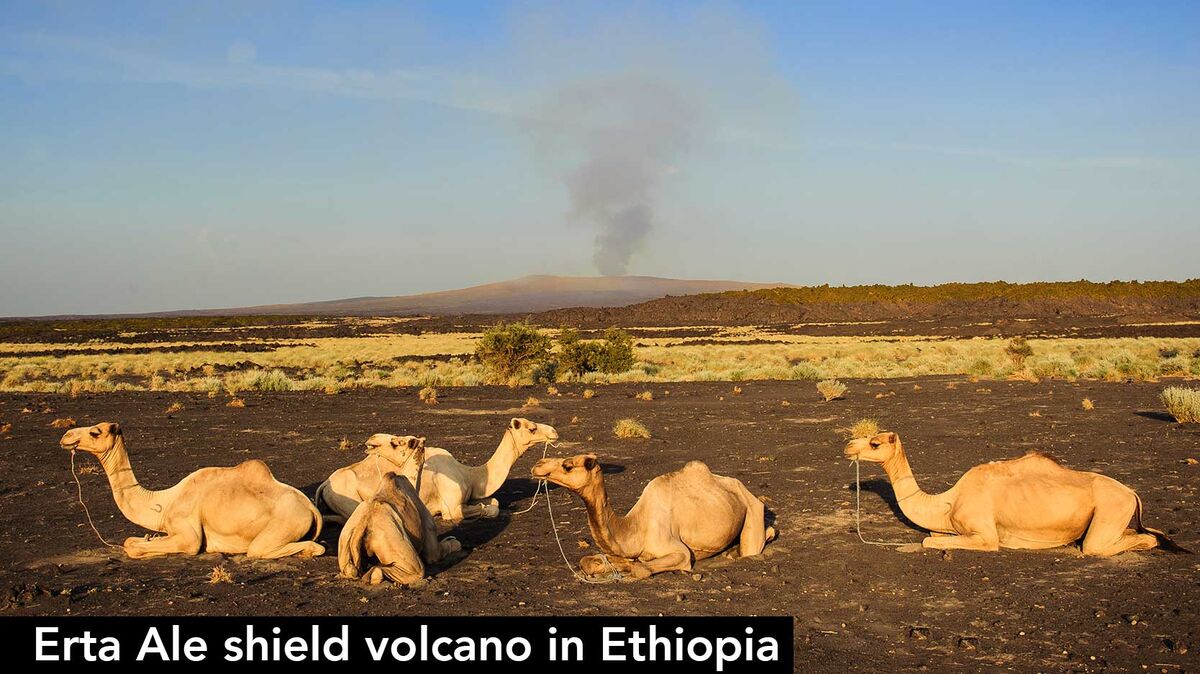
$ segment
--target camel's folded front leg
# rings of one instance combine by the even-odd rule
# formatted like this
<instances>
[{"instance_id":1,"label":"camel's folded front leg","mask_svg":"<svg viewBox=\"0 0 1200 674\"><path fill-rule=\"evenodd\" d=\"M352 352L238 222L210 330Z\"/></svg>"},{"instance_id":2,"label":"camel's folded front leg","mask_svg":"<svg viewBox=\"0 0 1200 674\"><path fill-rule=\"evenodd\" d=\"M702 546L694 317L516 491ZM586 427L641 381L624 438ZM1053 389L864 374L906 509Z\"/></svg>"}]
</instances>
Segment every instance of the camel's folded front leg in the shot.
<instances>
[{"instance_id":1,"label":"camel's folded front leg","mask_svg":"<svg viewBox=\"0 0 1200 674\"><path fill-rule=\"evenodd\" d=\"M998 540L990 539L979 534L969 535L943 535L926 537L922 543L923 547L930 549L946 550L951 549L958 549L984 551L996 551L1000 548Z\"/></svg>"},{"instance_id":2,"label":"camel's folded front leg","mask_svg":"<svg viewBox=\"0 0 1200 674\"><path fill-rule=\"evenodd\" d=\"M138 537L130 537L124 541L124 549L129 557L136 559L147 558L175 554L183 554L194 555L199 553L202 541L201 537L194 532L188 531L154 538Z\"/></svg>"},{"instance_id":3,"label":"camel's folded front leg","mask_svg":"<svg viewBox=\"0 0 1200 674\"><path fill-rule=\"evenodd\" d=\"M498 517L500 508L498 500L494 498L490 498L469 502L461 507L464 518L493 518Z\"/></svg>"}]
</instances>

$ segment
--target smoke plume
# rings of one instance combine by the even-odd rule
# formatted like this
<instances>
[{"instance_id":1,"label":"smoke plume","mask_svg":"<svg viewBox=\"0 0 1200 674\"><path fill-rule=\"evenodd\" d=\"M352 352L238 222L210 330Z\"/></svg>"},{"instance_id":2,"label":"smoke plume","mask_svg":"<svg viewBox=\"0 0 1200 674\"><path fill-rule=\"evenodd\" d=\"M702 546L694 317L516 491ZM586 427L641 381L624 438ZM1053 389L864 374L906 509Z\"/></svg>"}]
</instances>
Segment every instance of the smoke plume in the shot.
<instances>
[{"instance_id":1,"label":"smoke plume","mask_svg":"<svg viewBox=\"0 0 1200 674\"><path fill-rule=\"evenodd\" d=\"M593 224L597 229L593 258L598 270L605 275L625 274L630 260L654 225L656 198L664 181L674 170L674 163L692 140L697 116L693 103L669 82L629 75L596 82L578 83L558 91L539 111L539 120L553 128L576 162L561 176L569 197L571 218Z\"/></svg>"}]
</instances>

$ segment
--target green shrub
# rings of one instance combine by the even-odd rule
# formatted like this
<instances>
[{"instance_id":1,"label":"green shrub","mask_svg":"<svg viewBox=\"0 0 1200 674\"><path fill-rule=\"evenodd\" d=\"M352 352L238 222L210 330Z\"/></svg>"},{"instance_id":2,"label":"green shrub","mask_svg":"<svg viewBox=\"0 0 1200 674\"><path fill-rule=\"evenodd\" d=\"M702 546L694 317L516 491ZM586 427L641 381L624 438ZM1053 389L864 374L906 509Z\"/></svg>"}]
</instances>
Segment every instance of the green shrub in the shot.
<instances>
[{"instance_id":1,"label":"green shrub","mask_svg":"<svg viewBox=\"0 0 1200 674\"><path fill-rule=\"evenodd\" d=\"M509 383L518 378L528 369L548 358L552 339L532 325L524 322L515 322L509 324L499 323L485 331L476 348L475 354L494 379L503 383Z\"/></svg>"},{"instance_id":2,"label":"green shrub","mask_svg":"<svg viewBox=\"0 0 1200 674\"><path fill-rule=\"evenodd\" d=\"M793 380L808 381L816 381L822 379L822 373L813 364L806 362L802 362L792 367L790 375Z\"/></svg>"},{"instance_id":3,"label":"green shrub","mask_svg":"<svg viewBox=\"0 0 1200 674\"><path fill-rule=\"evenodd\" d=\"M1118 355L1112 362L1115 369L1121 376L1137 380L1151 379L1159 375L1159 368L1157 363L1144 360L1126 352Z\"/></svg>"},{"instance_id":4,"label":"green shrub","mask_svg":"<svg viewBox=\"0 0 1200 674\"><path fill-rule=\"evenodd\" d=\"M1161 392L1160 398L1170 414L1180 423L1200 423L1200 390L1181 387L1168 387Z\"/></svg>"},{"instance_id":5,"label":"green shrub","mask_svg":"<svg viewBox=\"0 0 1200 674\"><path fill-rule=\"evenodd\" d=\"M1055 354L1030 361L1029 368L1032 374L1039 378L1056 378L1075 379L1079 374L1074 362L1069 356Z\"/></svg>"},{"instance_id":6,"label":"green shrub","mask_svg":"<svg viewBox=\"0 0 1200 674\"><path fill-rule=\"evenodd\" d=\"M968 365L967 370L968 374L983 376L993 375L995 369L994 365L988 358L981 357L976 359Z\"/></svg>"},{"instance_id":7,"label":"green shrub","mask_svg":"<svg viewBox=\"0 0 1200 674\"><path fill-rule=\"evenodd\" d=\"M245 388L252 390L266 392L287 392L295 389L295 383L284 371L277 369L266 371L258 371L245 381Z\"/></svg>"},{"instance_id":8,"label":"green shrub","mask_svg":"<svg viewBox=\"0 0 1200 674\"><path fill-rule=\"evenodd\" d=\"M632 336L620 329L610 328L605 333L603 341L585 341L581 339L577 330L565 327L558 337L559 350L557 360L559 369L578 378L588 373L597 371L608 374L618 374L632 369L634 365L633 343Z\"/></svg>"},{"instance_id":9,"label":"green shrub","mask_svg":"<svg viewBox=\"0 0 1200 674\"><path fill-rule=\"evenodd\" d=\"M1019 368L1024 364L1025 360L1033 354L1033 349L1022 336L1016 336L1011 338L1005 349L1005 353L1009 356L1015 366Z\"/></svg>"}]
</instances>

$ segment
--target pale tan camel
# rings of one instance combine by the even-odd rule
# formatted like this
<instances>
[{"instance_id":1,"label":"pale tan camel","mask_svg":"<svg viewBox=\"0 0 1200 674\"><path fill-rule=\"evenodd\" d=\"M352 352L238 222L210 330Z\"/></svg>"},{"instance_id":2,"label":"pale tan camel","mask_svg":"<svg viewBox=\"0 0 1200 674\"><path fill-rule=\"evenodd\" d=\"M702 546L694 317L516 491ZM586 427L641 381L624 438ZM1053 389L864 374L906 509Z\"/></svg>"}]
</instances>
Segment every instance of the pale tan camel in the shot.
<instances>
[{"instance_id":1,"label":"pale tan camel","mask_svg":"<svg viewBox=\"0 0 1200 674\"><path fill-rule=\"evenodd\" d=\"M101 423L93 426L70 429L62 437L59 444L73 452L78 449L96 456L107 474L117 506L125 517L141 527L166 534L160 537L130 537L124 543L125 552L134 559L172 554L197 554L201 551L246 555L255 558L277 558L289 556L319 556L325 548L314 541L321 531L321 517L313 503L298 490L275 479L266 464L258 460L246 461L235 467L210 467L197 470L169 489L154 492L141 486L133 473L120 427L117 423Z\"/></svg>"},{"instance_id":2,"label":"pale tan camel","mask_svg":"<svg viewBox=\"0 0 1200 674\"><path fill-rule=\"evenodd\" d=\"M330 510L333 515L326 515L326 520L335 523L344 522L354 511L358 505L372 497L384 483L384 476L387 472L404 473L403 465L418 451L422 457L425 453L425 438L413 436L398 436L377 432L366 441L366 457L355 463L335 470L326 481L319 486L316 493L317 508Z\"/></svg>"},{"instance_id":3,"label":"pale tan camel","mask_svg":"<svg viewBox=\"0 0 1200 674\"><path fill-rule=\"evenodd\" d=\"M994 551L1000 549L1043 549L1070 545L1082 538L1084 555L1109 556L1128 550L1147 550L1160 545L1165 549L1185 552L1159 531L1141 525L1142 502L1134 491L1117 481L1101 474L1068 469L1049 456L1034 451L1016 459L987 463L968 470L951 489L939 494L927 494L918 487L898 434L886 431L872 437L853 440L845 447L846 458L881 463L894 489L900 509L908 520L933 534L922 541L925 548ZM1132 519L1137 531L1126 531Z\"/></svg>"},{"instance_id":4,"label":"pale tan camel","mask_svg":"<svg viewBox=\"0 0 1200 674\"><path fill-rule=\"evenodd\" d=\"M512 418L506 428L504 436L490 459L482 466L467 466L460 463L446 450L434 447L426 448L425 476L420 489L421 499L432 514L439 515L448 522L457 523L465 518L496 517L499 513L499 502L491 497L505 481L513 464L532 446L539 443L557 441L558 432L550 425L537 423L521 418Z\"/></svg>"},{"instance_id":5,"label":"pale tan camel","mask_svg":"<svg viewBox=\"0 0 1200 674\"><path fill-rule=\"evenodd\" d=\"M656 573L673 570L689 571L696 560L712 557L738 542L741 557L760 555L766 543L777 536L774 527L765 527L763 503L737 479L713 474L701 461L690 461L680 470L657 477L648 483L633 508L624 517L616 515L609 505L600 464L593 453L564 459L552 458L541 459L532 469L533 476L567 488L580 496L586 506L590 531L597 546L605 555L587 555L580 560L580 567L586 575L603 575L611 566L622 573L641 579Z\"/></svg>"},{"instance_id":6,"label":"pale tan camel","mask_svg":"<svg viewBox=\"0 0 1200 674\"><path fill-rule=\"evenodd\" d=\"M338 562L341 575L350 578L363 578L372 584L380 583L384 577L401 584L412 584L424 578L426 564L436 563L447 555L461 550L461 545L453 536L438 541L435 521L419 498L417 489L421 483L425 454L424 444L418 444L399 468L400 474L388 471L376 493L358 505L346 522L339 539Z\"/></svg>"}]
</instances>

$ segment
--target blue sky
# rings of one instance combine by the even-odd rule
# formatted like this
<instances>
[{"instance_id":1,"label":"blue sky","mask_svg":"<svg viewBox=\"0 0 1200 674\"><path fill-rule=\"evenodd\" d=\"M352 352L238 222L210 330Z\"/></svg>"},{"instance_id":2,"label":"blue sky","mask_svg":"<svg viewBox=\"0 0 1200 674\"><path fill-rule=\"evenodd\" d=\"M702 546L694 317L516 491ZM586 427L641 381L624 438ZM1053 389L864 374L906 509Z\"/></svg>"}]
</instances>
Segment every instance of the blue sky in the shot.
<instances>
[{"instance_id":1,"label":"blue sky","mask_svg":"<svg viewBox=\"0 0 1200 674\"><path fill-rule=\"evenodd\" d=\"M347 2L149 3L5 2L0 13L0 315L144 311L424 292L539 273L594 275L598 268L659 276L839 284L1062 279L1184 279L1200 273L1200 3L947 2L682 4L394 3Z\"/></svg>"}]
</instances>

